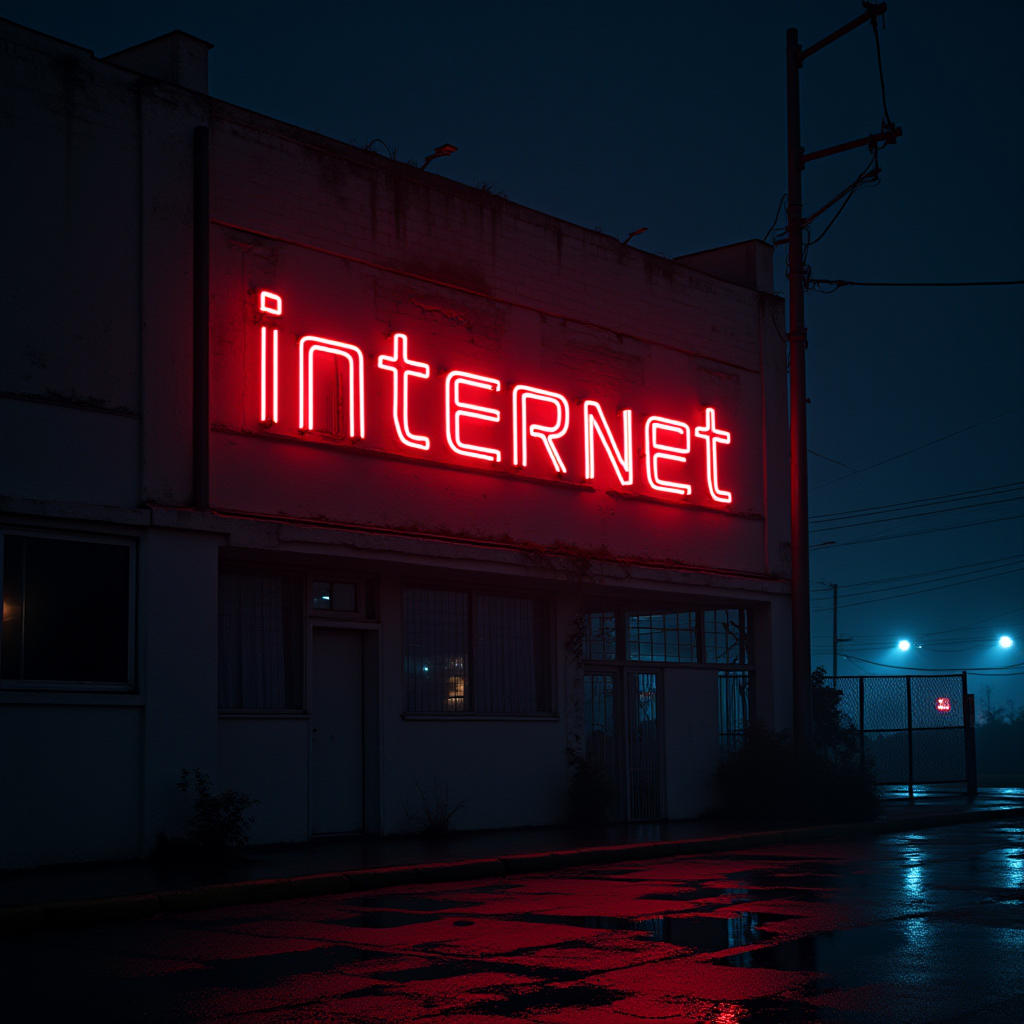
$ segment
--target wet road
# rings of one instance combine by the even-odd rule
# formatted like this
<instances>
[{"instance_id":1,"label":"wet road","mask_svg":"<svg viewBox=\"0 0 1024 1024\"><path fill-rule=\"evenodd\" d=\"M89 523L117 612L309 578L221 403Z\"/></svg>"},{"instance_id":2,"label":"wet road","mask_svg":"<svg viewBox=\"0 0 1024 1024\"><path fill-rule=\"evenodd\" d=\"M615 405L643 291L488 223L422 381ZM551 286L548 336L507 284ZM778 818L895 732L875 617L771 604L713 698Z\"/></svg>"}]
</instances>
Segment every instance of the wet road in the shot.
<instances>
[{"instance_id":1,"label":"wet road","mask_svg":"<svg viewBox=\"0 0 1024 1024\"><path fill-rule=\"evenodd\" d=\"M5 938L0 963L0 1015L6 1024L225 1021L267 1024L455 1019L477 1024L510 1018L541 1022L699 1021L720 1024L785 1021L988 1022L1024 1022L1024 860L1020 825L982 824L871 839L632 863L493 880L396 888L379 892L167 916L151 921Z\"/></svg>"}]
</instances>

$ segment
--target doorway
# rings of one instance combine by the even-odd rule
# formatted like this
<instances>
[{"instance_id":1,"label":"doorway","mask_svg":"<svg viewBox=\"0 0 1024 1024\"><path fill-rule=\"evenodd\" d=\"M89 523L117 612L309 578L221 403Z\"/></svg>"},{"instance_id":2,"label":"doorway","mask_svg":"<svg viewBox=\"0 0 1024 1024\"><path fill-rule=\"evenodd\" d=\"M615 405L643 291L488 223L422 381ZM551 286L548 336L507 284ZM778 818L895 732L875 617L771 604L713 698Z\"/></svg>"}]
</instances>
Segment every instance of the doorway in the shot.
<instances>
[{"instance_id":1,"label":"doorway","mask_svg":"<svg viewBox=\"0 0 1024 1024\"><path fill-rule=\"evenodd\" d=\"M584 673L584 755L603 768L612 786L613 796L610 817L614 820L640 821L660 819L663 815L662 804L659 672L613 671Z\"/></svg>"},{"instance_id":2,"label":"doorway","mask_svg":"<svg viewBox=\"0 0 1024 1024\"><path fill-rule=\"evenodd\" d=\"M328 628L313 628L308 687L308 705L311 727L311 830L314 835L360 832L364 829L364 754L363 635L360 631Z\"/></svg>"}]
</instances>

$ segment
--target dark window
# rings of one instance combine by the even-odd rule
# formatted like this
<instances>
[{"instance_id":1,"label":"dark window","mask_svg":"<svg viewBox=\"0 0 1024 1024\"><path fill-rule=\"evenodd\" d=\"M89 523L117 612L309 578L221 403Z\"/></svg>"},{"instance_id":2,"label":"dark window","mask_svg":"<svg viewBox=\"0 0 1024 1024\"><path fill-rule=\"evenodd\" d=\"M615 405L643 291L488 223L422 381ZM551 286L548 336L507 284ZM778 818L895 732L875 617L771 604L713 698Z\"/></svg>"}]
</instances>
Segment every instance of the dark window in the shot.
<instances>
[{"instance_id":1,"label":"dark window","mask_svg":"<svg viewBox=\"0 0 1024 1024\"><path fill-rule=\"evenodd\" d=\"M583 657L588 660L616 660L617 653L616 613L612 611L590 612L585 617L583 641Z\"/></svg>"},{"instance_id":2,"label":"dark window","mask_svg":"<svg viewBox=\"0 0 1024 1024\"><path fill-rule=\"evenodd\" d=\"M493 714L526 714L548 711L551 704L544 666L544 637L547 623L543 604L531 598L481 593L410 588L404 591L404 666L407 712L473 712Z\"/></svg>"},{"instance_id":3,"label":"dark window","mask_svg":"<svg viewBox=\"0 0 1024 1024\"><path fill-rule=\"evenodd\" d=\"M304 587L301 578L233 572L221 572L219 591L219 707L226 710L302 710L302 595Z\"/></svg>"},{"instance_id":4,"label":"dark window","mask_svg":"<svg viewBox=\"0 0 1024 1024\"><path fill-rule=\"evenodd\" d=\"M698 661L697 618L696 612L677 612L665 614L635 615L629 616L629 660L645 662L690 663Z\"/></svg>"},{"instance_id":5,"label":"dark window","mask_svg":"<svg viewBox=\"0 0 1024 1024\"><path fill-rule=\"evenodd\" d=\"M749 627L749 616L746 609L718 609L703 612L704 626L705 662L723 664L748 664L750 660Z\"/></svg>"},{"instance_id":6,"label":"dark window","mask_svg":"<svg viewBox=\"0 0 1024 1024\"><path fill-rule=\"evenodd\" d=\"M742 747L746 740L749 727L750 711L750 673L746 671L720 671L718 675L719 689L719 734L722 753L730 753Z\"/></svg>"},{"instance_id":7,"label":"dark window","mask_svg":"<svg viewBox=\"0 0 1024 1024\"><path fill-rule=\"evenodd\" d=\"M355 583L342 582L315 581L313 587L312 606L314 610L323 610L341 612L355 612L357 608L357 587Z\"/></svg>"},{"instance_id":8,"label":"dark window","mask_svg":"<svg viewBox=\"0 0 1024 1024\"><path fill-rule=\"evenodd\" d=\"M96 543L5 535L3 557L3 630L0 651L0 677L7 681L103 683L127 685L129 681L130 647L130 548L124 544Z\"/></svg>"}]
</instances>

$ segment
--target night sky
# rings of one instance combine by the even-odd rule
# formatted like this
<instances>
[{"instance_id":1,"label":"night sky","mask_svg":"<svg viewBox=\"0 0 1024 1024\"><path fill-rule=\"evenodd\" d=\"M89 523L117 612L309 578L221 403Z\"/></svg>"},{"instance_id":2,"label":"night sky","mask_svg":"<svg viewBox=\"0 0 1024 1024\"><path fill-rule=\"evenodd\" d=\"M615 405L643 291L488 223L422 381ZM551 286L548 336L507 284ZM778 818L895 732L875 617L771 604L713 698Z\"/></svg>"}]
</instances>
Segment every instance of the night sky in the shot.
<instances>
[{"instance_id":1,"label":"night sky","mask_svg":"<svg viewBox=\"0 0 1024 1024\"><path fill-rule=\"evenodd\" d=\"M105 55L178 28L212 42L209 91L219 98L359 146L379 138L402 160L420 161L440 143L456 144L459 152L430 166L436 173L501 192L515 202L619 238L646 226L633 245L672 257L766 234L786 185L784 30L796 25L806 46L860 14L857 0L691 3L289 3L57 2L0 0L0 15ZM812 521L812 580L840 584L839 632L849 636L839 674L884 673L894 666L944 671L989 668L970 677L983 706L986 685L994 705L1024 705L1024 352L1020 330L1024 288L887 289L850 287L807 297L811 517L871 509L864 517ZM889 110L905 137L880 153L880 186L859 191L808 258L815 277L870 281L962 281L1022 279L1022 5L1016 0L964 6L947 0L893 0L881 38ZM809 59L802 76L805 148L815 149L878 132L882 116L873 35L866 26ZM805 211L815 210L853 180L869 160L866 149L812 164L805 176ZM814 662L831 666L831 591L815 590ZM776 258L776 288L784 290L784 248ZM902 655L895 646L901 637L921 645ZM1016 638L1008 652L995 646L1002 633Z\"/></svg>"}]
</instances>

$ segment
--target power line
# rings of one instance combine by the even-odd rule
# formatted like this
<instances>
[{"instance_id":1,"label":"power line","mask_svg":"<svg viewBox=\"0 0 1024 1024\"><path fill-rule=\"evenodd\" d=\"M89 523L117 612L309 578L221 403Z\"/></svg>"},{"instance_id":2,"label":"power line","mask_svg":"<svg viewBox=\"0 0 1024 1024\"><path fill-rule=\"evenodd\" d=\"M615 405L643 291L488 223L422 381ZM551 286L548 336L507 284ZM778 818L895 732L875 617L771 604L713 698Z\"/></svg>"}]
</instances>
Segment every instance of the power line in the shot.
<instances>
[{"instance_id":1,"label":"power line","mask_svg":"<svg viewBox=\"0 0 1024 1024\"><path fill-rule=\"evenodd\" d=\"M1024 487L1024 480L983 488L968 490L932 497L874 506L869 506L842 512L823 513L809 517L812 523L837 518L847 518L876 512L899 511L904 509L974 497L988 496Z\"/></svg>"},{"instance_id":2,"label":"power line","mask_svg":"<svg viewBox=\"0 0 1024 1024\"><path fill-rule=\"evenodd\" d=\"M928 529L920 530L914 530L846 541L832 542L825 542L812 546L816 550L826 546L835 548L903 538L920 536L933 533L966 528L998 522L1018 520L1023 516L1015 515L993 517L976 520L972 522L933 527Z\"/></svg>"},{"instance_id":3,"label":"power line","mask_svg":"<svg viewBox=\"0 0 1024 1024\"><path fill-rule=\"evenodd\" d=\"M846 286L879 287L967 287L990 286L1007 286L1024 285L1024 280L972 281L942 282L875 282L853 281L842 279L826 279L812 278L807 281L810 286L827 285L832 286L832 292ZM831 292L822 292L827 295Z\"/></svg>"},{"instance_id":4,"label":"power line","mask_svg":"<svg viewBox=\"0 0 1024 1024\"><path fill-rule=\"evenodd\" d=\"M896 455L844 476L818 485L810 490L817 490L835 483L848 479L854 475L859 475L902 458L939 443L1016 412L1024 406L1018 405L1012 409L980 421Z\"/></svg>"},{"instance_id":5,"label":"power line","mask_svg":"<svg viewBox=\"0 0 1024 1024\"><path fill-rule=\"evenodd\" d=\"M948 574L956 575L961 574L961 570L978 571L989 568L1002 567L1012 563L1024 561L1024 556L1008 556L996 559L984 560L922 573L910 574L840 585L847 593L851 588L855 588L880 584L897 583L902 580L920 580L926 577L944 577ZM831 584L827 590L831 594Z\"/></svg>"},{"instance_id":6,"label":"power line","mask_svg":"<svg viewBox=\"0 0 1024 1024\"><path fill-rule=\"evenodd\" d=\"M864 600L841 603L842 608L851 608L867 604L916 596L936 590L978 582L1005 575L1021 572L1022 568L1010 568L977 576L971 579L937 583L937 585L914 590L906 590L901 593L880 597L870 597ZM852 595L856 597L860 597L878 591L871 591L861 595ZM828 606L819 606L820 609Z\"/></svg>"},{"instance_id":7,"label":"power line","mask_svg":"<svg viewBox=\"0 0 1024 1024\"><path fill-rule=\"evenodd\" d=\"M1018 502L1024 500L1024 495L964 504L948 508L909 512L902 514L884 516L875 513L876 517L859 522L845 523L829 523L810 529L809 533L822 532L828 532L872 526L877 524L915 518L954 513L994 505Z\"/></svg>"}]
</instances>

